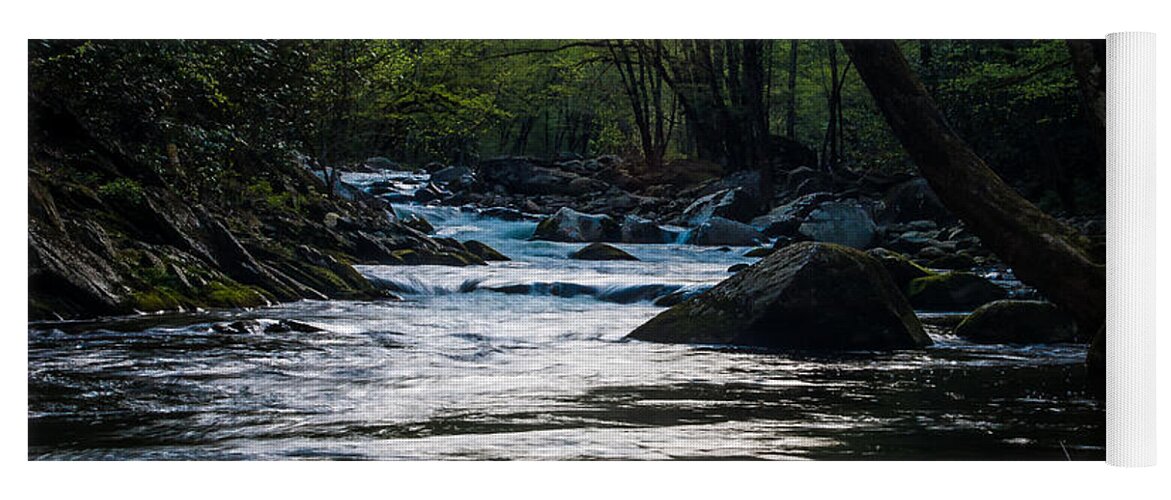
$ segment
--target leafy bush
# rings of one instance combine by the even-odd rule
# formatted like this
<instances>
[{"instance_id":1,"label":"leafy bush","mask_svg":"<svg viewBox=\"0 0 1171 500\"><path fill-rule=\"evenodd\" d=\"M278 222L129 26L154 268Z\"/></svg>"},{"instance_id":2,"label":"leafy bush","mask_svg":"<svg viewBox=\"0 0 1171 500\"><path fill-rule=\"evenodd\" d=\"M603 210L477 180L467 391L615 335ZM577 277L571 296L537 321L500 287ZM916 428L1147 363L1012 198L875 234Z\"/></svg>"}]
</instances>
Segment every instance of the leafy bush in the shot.
<instances>
[{"instance_id":1,"label":"leafy bush","mask_svg":"<svg viewBox=\"0 0 1171 500\"><path fill-rule=\"evenodd\" d=\"M132 179L124 178L121 178L105 183L98 188L98 193L101 198L106 201L134 207L145 205L145 194L141 185Z\"/></svg>"}]
</instances>

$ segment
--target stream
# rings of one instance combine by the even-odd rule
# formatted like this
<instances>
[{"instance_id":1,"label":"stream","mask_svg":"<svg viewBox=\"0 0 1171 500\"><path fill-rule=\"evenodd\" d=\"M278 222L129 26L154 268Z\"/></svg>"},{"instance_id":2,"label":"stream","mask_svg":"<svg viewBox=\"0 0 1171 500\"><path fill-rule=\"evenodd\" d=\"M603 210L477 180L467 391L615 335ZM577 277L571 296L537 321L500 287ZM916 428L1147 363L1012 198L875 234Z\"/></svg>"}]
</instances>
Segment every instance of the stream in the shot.
<instances>
[{"instance_id":1,"label":"stream","mask_svg":"<svg viewBox=\"0 0 1171 500\"><path fill-rule=\"evenodd\" d=\"M935 345L924 350L826 355L760 352L716 346L667 345L622 340L627 333L664 309L651 302L674 291L697 293L730 276L728 266L755 261L741 256L747 248L618 244L642 261L576 261L565 256L583 245L528 240L537 224L532 220L505 221L467 208L399 204L399 216L412 211L434 224L438 236L481 240L514 260L482 266L358 266L360 272L405 298L401 301L302 301L258 309L141 315L80 322L30 323L28 329L29 459L158 459L232 460L241 459L977 459L1103 460L1105 455L1105 405L1083 392L1085 347L1071 344L1017 346L972 344L929 326ZM294 319L326 330L313 333L219 333L211 325L241 319ZM406 194L426 178L415 175L350 174L346 180L360 186L390 178Z\"/></svg>"}]
</instances>

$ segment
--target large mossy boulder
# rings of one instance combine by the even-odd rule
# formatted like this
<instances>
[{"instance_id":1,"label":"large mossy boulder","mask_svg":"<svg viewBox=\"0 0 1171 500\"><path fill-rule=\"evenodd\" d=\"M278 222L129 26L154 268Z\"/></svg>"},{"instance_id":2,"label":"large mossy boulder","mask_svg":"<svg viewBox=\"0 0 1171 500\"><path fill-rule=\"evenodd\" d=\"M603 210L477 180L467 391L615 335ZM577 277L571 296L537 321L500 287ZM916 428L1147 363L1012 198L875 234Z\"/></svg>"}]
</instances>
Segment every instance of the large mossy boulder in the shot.
<instances>
[{"instance_id":1,"label":"large mossy boulder","mask_svg":"<svg viewBox=\"0 0 1171 500\"><path fill-rule=\"evenodd\" d=\"M840 245L806 242L785 247L694 298L673 306L630 333L629 338L656 342L739 345L772 349L828 350L883 350L917 348L931 344L914 312L878 261L862 252Z\"/></svg>"},{"instance_id":2,"label":"large mossy boulder","mask_svg":"<svg viewBox=\"0 0 1171 500\"><path fill-rule=\"evenodd\" d=\"M950 272L943 274L936 274L914 279L908 284L907 293L912 305L917 309L944 311L971 310L987 303L1007 298L1007 291L986 279L974 274L962 272Z\"/></svg>"},{"instance_id":3,"label":"large mossy boulder","mask_svg":"<svg viewBox=\"0 0 1171 500\"><path fill-rule=\"evenodd\" d=\"M553 214L539 223L532 238L540 240L567 242L614 242L619 240L621 236L621 227L619 223L607 215L581 213L567 207L563 207Z\"/></svg>"},{"instance_id":4,"label":"large mossy boulder","mask_svg":"<svg viewBox=\"0 0 1171 500\"><path fill-rule=\"evenodd\" d=\"M579 260L588 260L601 261L620 260L637 261L637 258L621 249L605 243L592 243L570 254L568 258Z\"/></svg>"},{"instance_id":5,"label":"large mossy boulder","mask_svg":"<svg viewBox=\"0 0 1171 500\"><path fill-rule=\"evenodd\" d=\"M1073 319L1053 304L1042 301L1000 300L983 305L965 318L955 329L955 335L979 343L1000 343L1017 344L1073 342L1077 339L1077 329Z\"/></svg>"}]
</instances>

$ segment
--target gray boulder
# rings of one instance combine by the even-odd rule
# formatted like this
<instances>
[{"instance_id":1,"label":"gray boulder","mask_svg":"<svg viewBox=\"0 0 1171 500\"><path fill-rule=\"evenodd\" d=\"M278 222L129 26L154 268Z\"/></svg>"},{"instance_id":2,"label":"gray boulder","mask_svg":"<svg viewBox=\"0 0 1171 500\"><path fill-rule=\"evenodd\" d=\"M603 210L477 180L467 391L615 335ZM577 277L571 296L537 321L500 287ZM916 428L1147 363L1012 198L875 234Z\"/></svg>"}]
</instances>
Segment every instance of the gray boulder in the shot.
<instances>
[{"instance_id":1,"label":"gray boulder","mask_svg":"<svg viewBox=\"0 0 1171 500\"><path fill-rule=\"evenodd\" d=\"M894 186L886 194L883 200L884 209L880 218L887 222L899 222L919 220L930 220L939 221L951 218L950 212L944 207L925 179L917 178Z\"/></svg>"},{"instance_id":2,"label":"gray boulder","mask_svg":"<svg viewBox=\"0 0 1171 500\"><path fill-rule=\"evenodd\" d=\"M752 226L720 217L713 217L692 230L687 239L688 244L715 246L719 245L738 246L755 246L765 241L766 237Z\"/></svg>"},{"instance_id":3,"label":"gray boulder","mask_svg":"<svg viewBox=\"0 0 1171 500\"><path fill-rule=\"evenodd\" d=\"M721 217L740 222L749 222L758 212L757 200L744 188L734 188L720 191L697 199L684 210L682 217L688 225L696 226L701 224L713 217Z\"/></svg>"},{"instance_id":4,"label":"gray boulder","mask_svg":"<svg viewBox=\"0 0 1171 500\"><path fill-rule=\"evenodd\" d=\"M431 181L445 184L455 187L466 187L472 185L475 181L475 174L470 168L463 166L450 166L436 172L430 176Z\"/></svg>"},{"instance_id":5,"label":"gray boulder","mask_svg":"<svg viewBox=\"0 0 1171 500\"><path fill-rule=\"evenodd\" d=\"M932 344L911 308L878 262L860 251L838 245L806 242L793 245L777 252L693 298L673 306L630 333L628 338L658 342L740 345L773 349L859 350L883 350L917 348Z\"/></svg>"},{"instance_id":6,"label":"gray boulder","mask_svg":"<svg viewBox=\"0 0 1171 500\"><path fill-rule=\"evenodd\" d=\"M584 214L564 206L555 213L541 221L536 228L533 238L539 240L570 242L614 242L619 241L621 234L621 225L608 215Z\"/></svg>"},{"instance_id":7,"label":"gray boulder","mask_svg":"<svg viewBox=\"0 0 1171 500\"><path fill-rule=\"evenodd\" d=\"M868 212L858 204L850 202L828 202L820 205L812 211L798 229L799 232L815 241L839 244L861 249L869 247L873 242L877 233L877 226Z\"/></svg>"},{"instance_id":8,"label":"gray boulder","mask_svg":"<svg viewBox=\"0 0 1171 500\"><path fill-rule=\"evenodd\" d=\"M627 215L623 220L621 227L621 241L628 243L646 243L657 244L674 242L674 235L666 231L651 220L631 215Z\"/></svg>"},{"instance_id":9,"label":"gray boulder","mask_svg":"<svg viewBox=\"0 0 1171 500\"><path fill-rule=\"evenodd\" d=\"M834 195L824 192L818 192L802 196L786 204L778 206L766 214L755 218L750 222L753 226L761 229L763 233L770 237L779 236L797 236L799 227L804 220L819 204L834 200Z\"/></svg>"}]
</instances>

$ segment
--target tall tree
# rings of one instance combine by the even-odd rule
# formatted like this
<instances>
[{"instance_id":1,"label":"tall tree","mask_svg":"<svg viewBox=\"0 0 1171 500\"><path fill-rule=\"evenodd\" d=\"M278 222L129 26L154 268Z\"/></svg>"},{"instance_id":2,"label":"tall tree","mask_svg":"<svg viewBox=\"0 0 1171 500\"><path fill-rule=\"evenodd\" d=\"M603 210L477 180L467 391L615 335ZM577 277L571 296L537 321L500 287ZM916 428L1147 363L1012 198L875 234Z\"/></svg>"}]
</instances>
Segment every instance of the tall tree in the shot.
<instances>
[{"instance_id":1,"label":"tall tree","mask_svg":"<svg viewBox=\"0 0 1171 500\"><path fill-rule=\"evenodd\" d=\"M670 54L664 54L663 63L655 67L678 97L683 110L689 134L695 141L699 157L719 163L732 170L757 169L767 165L768 124L764 94L765 89L764 42L759 40L682 40L677 43L678 50Z\"/></svg>"},{"instance_id":2,"label":"tall tree","mask_svg":"<svg viewBox=\"0 0 1171 500\"><path fill-rule=\"evenodd\" d=\"M674 111L676 107L674 103L667 104L664 95L664 81L661 74L654 69L662 64L664 48L662 40L628 42L624 41L609 41L607 46L617 70L633 114L645 163L648 167L656 168L662 165L675 120Z\"/></svg>"},{"instance_id":3,"label":"tall tree","mask_svg":"<svg viewBox=\"0 0 1171 500\"><path fill-rule=\"evenodd\" d=\"M789 46L789 57L787 91L788 89L786 108L786 137L792 140L796 140L796 128L797 114L796 110L797 96L797 81L799 40L791 40Z\"/></svg>"},{"instance_id":4,"label":"tall tree","mask_svg":"<svg viewBox=\"0 0 1171 500\"><path fill-rule=\"evenodd\" d=\"M844 119L842 103L842 95L845 79L850 69L849 61L844 66L839 64L837 48L837 42L830 40L826 41L829 76L829 86L826 90L827 109L829 117L821 149L822 165L823 170L831 171L837 167L842 157L843 144L842 137L844 129Z\"/></svg>"},{"instance_id":5,"label":"tall tree","mask_svg":"<svg viewBox=\"0 0 1171 500\"><path fill-rule=\"evenodd\" d=\"M1075 318L1083 335L1099 331L1105 321L1105 264L1094 258L1091 243L1072 228L1049 216L1021 196L996 175L951 128L922 83L913 72L894 41L843 40L842 43L889 125L943 203L961 218L973 232L1013 269L1022 282L1034 286ZM1096 363L1096 355L1087 359Z\"/></svg>"}]
</instances>

